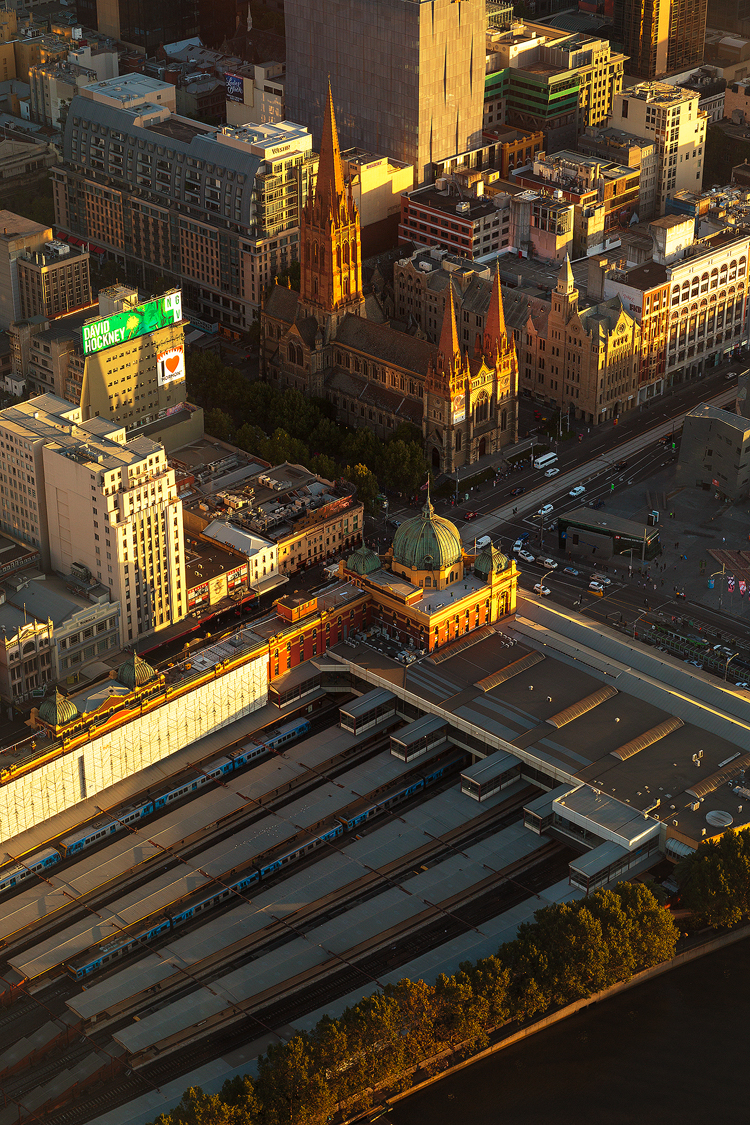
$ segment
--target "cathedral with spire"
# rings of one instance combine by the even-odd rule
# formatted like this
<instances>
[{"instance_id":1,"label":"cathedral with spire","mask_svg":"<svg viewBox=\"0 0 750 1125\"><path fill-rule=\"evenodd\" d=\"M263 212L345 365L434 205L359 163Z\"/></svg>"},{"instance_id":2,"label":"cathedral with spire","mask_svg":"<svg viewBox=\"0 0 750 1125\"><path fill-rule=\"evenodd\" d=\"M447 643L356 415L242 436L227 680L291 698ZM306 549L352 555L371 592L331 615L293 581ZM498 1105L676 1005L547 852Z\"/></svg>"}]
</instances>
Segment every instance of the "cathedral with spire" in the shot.
<instances>
[{"instance_id":1,"label":"cathedral with spire","mask_svg":"<svg viewBox=\"0 0 750 1125\"><path fill-rule=\"evenodd\" d=\"M369 428L386 441L403 422L418 426L422 432L426 458L434 472L452 472L517 441L518 366L513 335L506 328L499 275L495 275L483 339L478 338L473 351L461 348L452 285L446 305L440 338L437 345L368 316L368 301L363 289L359 214L343 172L330 84L316 183L302 210L300 237L300 292L275 284L261 311L261 351L263 372L273 386L299 388L304 394L326 398L335 406L341 424Z\"/></svg>"}]
</instances>

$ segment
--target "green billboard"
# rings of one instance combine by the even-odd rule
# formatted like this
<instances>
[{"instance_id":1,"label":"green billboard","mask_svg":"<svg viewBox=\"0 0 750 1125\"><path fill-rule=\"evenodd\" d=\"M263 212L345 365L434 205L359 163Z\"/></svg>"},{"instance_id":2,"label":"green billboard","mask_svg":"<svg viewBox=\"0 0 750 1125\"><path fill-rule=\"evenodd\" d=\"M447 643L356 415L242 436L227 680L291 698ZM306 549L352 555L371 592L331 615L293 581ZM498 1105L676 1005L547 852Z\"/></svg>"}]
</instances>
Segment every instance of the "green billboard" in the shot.
<instances>
[{"instance_id":1,"label":"green billboard","mask_svg":"<svg viewBox=\"0 0 750 1125\"><path fill-rule=\"evenodd\" d=\"M84 354L88 355L120 344L178 322L182 319L181 293L177 291L149 301L119 313L84 324L82 329Z\"/></svg>"}]
</instances>

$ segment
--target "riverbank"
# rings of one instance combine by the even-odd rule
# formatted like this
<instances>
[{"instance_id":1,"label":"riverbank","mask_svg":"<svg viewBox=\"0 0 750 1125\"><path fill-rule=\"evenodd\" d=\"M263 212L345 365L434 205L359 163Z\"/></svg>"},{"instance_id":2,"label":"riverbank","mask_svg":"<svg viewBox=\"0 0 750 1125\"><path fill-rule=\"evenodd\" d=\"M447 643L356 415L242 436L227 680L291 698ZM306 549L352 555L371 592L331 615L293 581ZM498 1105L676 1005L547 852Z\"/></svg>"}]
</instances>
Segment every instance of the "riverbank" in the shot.
<instances>
[{"instance_id":1,"label":"riverbank","mask_svg":"<svg viewBox=\"0 0 750 1125\"><path fill-rule=\"evenodd\" d=\"M447 1053L424 1061L415 1071L416 1075L434 1068L440 1069L417 1082L408 1089L389 1096L377 1104L381 1106L395 1107L406 1100L429 1090L447 1079L455 1078L468 1069L484 1062L550 1028L607 1000L612 1000L639 985L644 985L677 969L735 945L750 936L750 925L743 925L736 929L692 946L669 960L633 976L629 981L622 982L532 1022L526 1026L505 1036L487 1048L467 1058L451 1064ZM364 1120L371 1114L373 1110L345 1121L345 1125ZM460 1052L460 1047L452 1056Z\"/></svg>"}]
</instances>

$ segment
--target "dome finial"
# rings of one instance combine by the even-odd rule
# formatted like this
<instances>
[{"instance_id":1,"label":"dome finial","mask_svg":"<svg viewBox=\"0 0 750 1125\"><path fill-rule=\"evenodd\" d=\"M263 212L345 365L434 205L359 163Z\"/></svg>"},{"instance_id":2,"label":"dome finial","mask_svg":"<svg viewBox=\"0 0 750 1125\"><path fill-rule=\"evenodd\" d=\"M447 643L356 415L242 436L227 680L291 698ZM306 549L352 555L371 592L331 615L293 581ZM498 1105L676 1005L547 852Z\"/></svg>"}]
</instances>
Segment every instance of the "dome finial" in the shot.
<instances>
[{"instance_id":1,"label":"dome finial","mask_svg":"<svg viewBox=\"0 0 750 1125\"><path fill-rule=\"evenodd\" d=\"M431 518L434 513L434 508L431 502L430 493L430 478L428 473L426 488L427 488L427 494L426 501L422 509L423 516L426 518Z\"/></svg>"}]
</instances>

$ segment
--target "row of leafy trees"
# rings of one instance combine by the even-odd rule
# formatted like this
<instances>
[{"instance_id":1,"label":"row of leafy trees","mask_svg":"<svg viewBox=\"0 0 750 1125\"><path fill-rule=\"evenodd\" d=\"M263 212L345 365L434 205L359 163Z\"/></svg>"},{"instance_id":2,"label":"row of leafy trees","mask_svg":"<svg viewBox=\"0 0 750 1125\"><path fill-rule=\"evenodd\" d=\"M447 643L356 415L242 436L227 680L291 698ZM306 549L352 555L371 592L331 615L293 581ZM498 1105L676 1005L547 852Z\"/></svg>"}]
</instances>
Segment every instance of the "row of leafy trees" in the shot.
<instances>
[{"instance_id":1,"label":"row of leafy trees","mask_svg":"<svg viewBox=\"0 0 750 1125\"><path fill-rule=\"evenodd\" d=\"M735 925L750 914L750 830L746 829L737 832L727 831L715 841L703 841L695 852L677 865L675 875L681 889L681 904L692 912L692 922L694 926L726 927Z\"/></svg>"},{"instance_id":2,"label":"row of leafy trees","mask_svg":"<svg viewBox=\"0 0 750 1125\"><path fill-rule=\"evenodd\" d=\"M405 979L357 1003L338 1019L322 1018L309 1035L302 1032L285 1044L273 1045L259 1061L258 1076L227 1083L219 1096L209 1096L190 1089L175 1110L158 1118L155 1125L311 1125L327 1121L341 1103L350 1111L367 1108L372 1088L407 1089L414 1068L444 1051L460 1048L467 1056L487 1046L490 1031L510 1021L522 1021L589 996L674 956L677 933L671 917L642 883L623 883L576 902L549 906L536 912L534 922L522 924L515 940L503 945L496 956L462 964L455 976L441 976L434 986Z\"/></svg>"},{"instance_id":3,"label":"row of leafy trees","mask_svg":"<svg viewBox=\"0 0 750 1125\"><path fill-rule=\"evenodd\" d=\"M357 484L361 499L370 506L381 488L412 494L425 482L427 471L419 427L403 423L385 444L368 428L351 429L335 422L335 408L325 400L304 397L297 389L278 390L263 382L249 382L234 368L225 366L213 351L190 354L187 363L187 391L189 399L204 408L206 431L221 440L231 442L273 464L289 461L303 464L329 479L342 474Z\"/></svg>"}]
</instances>

